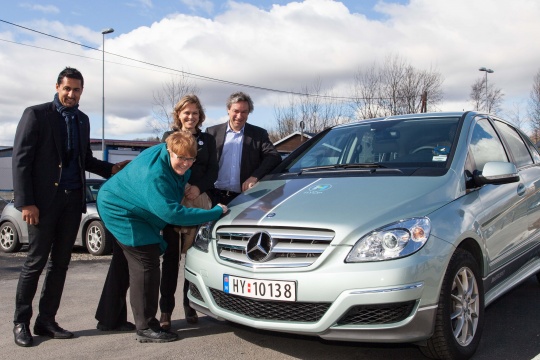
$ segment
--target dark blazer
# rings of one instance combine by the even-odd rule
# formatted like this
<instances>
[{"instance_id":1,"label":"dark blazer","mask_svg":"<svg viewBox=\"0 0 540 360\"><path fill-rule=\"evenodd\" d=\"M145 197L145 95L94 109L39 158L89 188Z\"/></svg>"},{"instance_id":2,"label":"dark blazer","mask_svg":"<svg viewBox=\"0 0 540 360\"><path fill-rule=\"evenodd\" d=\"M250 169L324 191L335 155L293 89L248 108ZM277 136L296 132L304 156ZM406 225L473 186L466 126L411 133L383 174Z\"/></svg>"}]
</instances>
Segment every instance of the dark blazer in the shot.
<instances>
[{"instance_id":1,"label":"dark blazer","mask_svg":"<svg viewBox=\"0 0 540 360\"><path fill-rule=\"evenodd\" d=\"M281 161L281 157L270 140L267 132L265 129L246 123L244 127L243 144L240 168L240 186L251 176L255 177L259 180L275 168ZM221 157L226 136L226 132L228 123L225 123L207 128L207 132L215 137L216 144L218 163Z\"/></svg>"},{"instance_id":2,"label":"dark blazer","mask_svg":"<svg viewBox=\"0 0 540 360\"><path fill-rule=\"evenodd\" d=\"M214 184L217 179L219 166L216 156L216 145L214 137L207 133L204 133L198 130L195 136L197 140L197 151L196 160L191 167L191 174L188 183L197 186L202 194L213 188ZM164 142L168 136L175 131L168 131L163 134L161 141Z\"/></svg>"},{"instance_id":3,"label":"dark blazer","mask_svg":"<svg viewBox=\"0 0 540 360\"><path fill-rule=\"evenodd\" d=\"M64 142L61 133L65 121L52 102L30 107L25 110L17 127L14 143L12 161L15 207L19 209L24 206L36 205L40 211L46 210L52 203L59 186L62 169L62 162ZM78 116L79 125L80 153L79 159L81 183L85 186L85 170L106 178L110 177L113 164L94 158L90 146L90 128L89 119L87 115L79 111ZM86 212L85 191L82 191L83 196L81 212Z\"/></svg>"}]
</instances>

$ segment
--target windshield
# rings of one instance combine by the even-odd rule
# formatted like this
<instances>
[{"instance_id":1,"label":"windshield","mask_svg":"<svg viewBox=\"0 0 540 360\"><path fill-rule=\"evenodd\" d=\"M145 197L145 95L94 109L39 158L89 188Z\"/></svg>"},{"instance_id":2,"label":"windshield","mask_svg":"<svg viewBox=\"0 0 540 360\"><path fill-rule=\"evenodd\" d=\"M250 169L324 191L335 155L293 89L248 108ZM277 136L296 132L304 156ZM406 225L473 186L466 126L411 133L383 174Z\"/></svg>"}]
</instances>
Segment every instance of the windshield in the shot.
<instances>
[{"instance_id":1,"label":"windshield","mask_svg":"<svg viewBox=\"0 0 540 360\"><path fill-rule=\"evenodd\" d=\"M312 169L330 168L403 167L445 167L451 150L454 145L459 117L433 118L390 120L386 120L370 122L361 122L347 126L334 128L316 141L286 167L289 172L297 172Z\"/></svg>"}]
</instances>

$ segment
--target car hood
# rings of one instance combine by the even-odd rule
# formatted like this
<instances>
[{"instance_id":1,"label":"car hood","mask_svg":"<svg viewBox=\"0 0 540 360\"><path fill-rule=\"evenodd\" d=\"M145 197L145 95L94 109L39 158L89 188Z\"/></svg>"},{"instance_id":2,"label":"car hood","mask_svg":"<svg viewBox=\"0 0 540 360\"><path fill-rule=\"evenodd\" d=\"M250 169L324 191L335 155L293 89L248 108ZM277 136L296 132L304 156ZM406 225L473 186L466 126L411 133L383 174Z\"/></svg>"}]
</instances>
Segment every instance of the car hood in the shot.
<instances>
[{"instance_id":1,"label":"car hood","mask_svg":"<svg viewBox=\"0 0 540 360\"><path fill-rule=\"evenodd\" d=\"M335 244L356 242L359 236L393 222L412 217L425 216L456 198L456 178L450 171L445 176L433 177L404 176L398 177L390 176L315 178L297 178L289 180L267 180L259 182L254 188L238 196L229 206L230 211L219 220L215 229L225 226L272 227L327 229L335 232Z\"/></svg>"}]
</instances>

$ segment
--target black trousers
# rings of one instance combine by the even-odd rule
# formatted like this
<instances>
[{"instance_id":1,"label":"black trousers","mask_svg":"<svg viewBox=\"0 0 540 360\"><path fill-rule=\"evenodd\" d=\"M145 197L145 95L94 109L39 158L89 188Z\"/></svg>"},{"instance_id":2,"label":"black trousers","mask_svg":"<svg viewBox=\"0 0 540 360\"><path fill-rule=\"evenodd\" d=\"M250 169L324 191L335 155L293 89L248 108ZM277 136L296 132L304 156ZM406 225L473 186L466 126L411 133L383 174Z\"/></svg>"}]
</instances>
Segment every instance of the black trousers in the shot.
<instances>
[{"instance_id":1,"label":"black trousers","mask_svg":"<svg viewBox=\"0 0 540 360\"><path fill-rule=\"evenodd\" d=\"M156 317L158 306L160 275L160 248L159 244L131 247L118 242L118 244L122 250L127 261L129 271L130 301L137 331L150 328L156 331L160 330L160 324Z\"/></svg>"},{"instance_id":2,"label":"black trousers","mask_svg":"<svg viewBox=\"0 0 540 360\"><path fill-rule=\"evenodd\" d=\"M181 257L180 253L181 243L180 234L177 233L172 225L167 225L163 230L163 237L168 245L163 255L161 280L160 289L161 296L159 301L160 311L163 313L172 313L175 307L175 294L177 287L179 271L179 266ZM189 305L189 301L187 295L189 287L189 282L184 281L183 292L183 305Z\"/></svg>"},{"instance_id":3,"label":"black trousers","mask_svg":"<svg viewBox=\"0 0 540 360\"><path fill-rule=\"evenodd\" d=\"M49 209L40 209L39 225L28 225L29 244L27 257L22 269L17 286L14 319L14 324L23 323L29 324L33 313L32 302L37 290L40 276L48 261L48 266L42 288L39 304L39 311L38 318L40 322L54 322L60 303L64 287L67 270L70 262L72 250L80 223L81 218L82 198L81 189L70 191L58 190L53 203Z\"/></svg>"},{"instance_id":4,"label":"black trousers","mask_svg":"<svg viewBox=\"0 0 540 360\"><path fill-rule=\"evenodd\" d=\"M129 286L129 270L127 260L122 249L115 238L112 245L113 254L96 312L95 318L104 325L111 329L116 328L127 322L127 306L126 297ZM112 237L112 234L107 234Z\"/></svg>"}]
</instances>

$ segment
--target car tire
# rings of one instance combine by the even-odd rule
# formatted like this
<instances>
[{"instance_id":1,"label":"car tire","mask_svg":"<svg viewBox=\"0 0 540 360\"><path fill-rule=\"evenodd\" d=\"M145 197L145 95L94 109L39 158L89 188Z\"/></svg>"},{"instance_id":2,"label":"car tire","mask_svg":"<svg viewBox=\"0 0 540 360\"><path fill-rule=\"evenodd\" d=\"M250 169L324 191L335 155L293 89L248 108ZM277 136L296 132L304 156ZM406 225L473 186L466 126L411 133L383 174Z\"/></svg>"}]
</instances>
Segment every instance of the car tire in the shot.
<instances>
[{"instance_id":1,"label":"car tire","mask_svg":"<svg viewBox=\"0 0 540 360\"><path fill-rule=\"evenodd\" d=\"M110 234L106 230L102 222L97 220L91 222L87 227L85 233L85 241L84 241L87 251L94 256L98 256L107 255L111 253L112 245L111 241L112 241Z\"/></svg>"},{"instance_id":2,"label":"car tire","mask_svg":"<svg viewBox=\"0 0 540 360\"><path fill-rule=\"evenodd\" d=\"M3 223L0 227L0 251L7 253L17 252L21 249L22 245L19 240L19 235L16 228L13 223L8 221Z\"/></svg>"},{"instance_id":3,"label":"car tire","mask_svg":"<svg viewBox=\"0 0 540 360\"><path fill-rule=\"evenodd\" d=\"M421 350L425 356L435 359L451 359L455 360L468 359L475 353L479 343L484 323L484 297L482 279L478 264L470 253L461 249L457 249L451 259L444 278L439 299L433 336L427 340L427 346L420 346Z\"/></svg>"}]
</instances>

